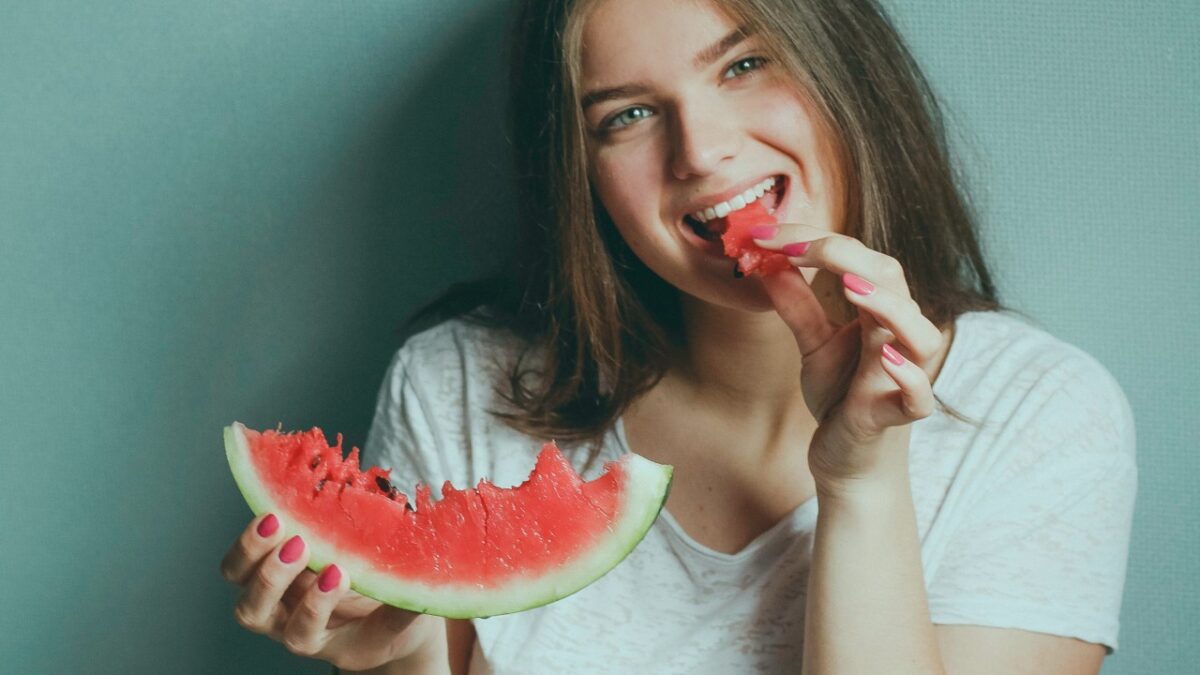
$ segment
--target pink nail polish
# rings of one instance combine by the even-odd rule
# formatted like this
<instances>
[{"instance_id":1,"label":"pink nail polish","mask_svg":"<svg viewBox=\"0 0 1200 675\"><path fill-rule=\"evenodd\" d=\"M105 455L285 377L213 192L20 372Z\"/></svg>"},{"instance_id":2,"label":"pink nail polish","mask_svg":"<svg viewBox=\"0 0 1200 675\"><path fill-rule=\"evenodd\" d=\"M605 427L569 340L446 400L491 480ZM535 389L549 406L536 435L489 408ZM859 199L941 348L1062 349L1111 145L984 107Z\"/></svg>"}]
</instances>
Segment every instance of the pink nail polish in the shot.
<instances>
[{"instance_id":1,"label":"pink nail polish","mask_svg":"<svg viewBox=\"0 0 1200 675\"><path fill-rule=\"evenodd\" d=\"M871 283L851 273L846 272L842 278L843 284L854 293L865 296L870 294L876 289Z\"/></svg>"},{"instance_id":2,"label":"pink nail polish","mask_svg":"<svg viewBox=\"0 0 1200 675\"><path fill-rule=\"evenodd\" d=\"M773 238L777 234L779 229L778 226L770 225L761 225L755 227L750 230L751 237L758 240L768 240Z\"/></svg>"},{"instance_id":3,"label":"pink nail polish","mask_svg":"<svg viewBox=\"0 0 1200 675\"><path fill-rule=\"evenodd\" d=\"M804 255L810 247L811 242L800 242L784 245L781 250L786 255L792 257L798 257Z\"/></svg>"},{"instance_id":4,"label":"pink nail polish","mask_svg":"<svg viewBox=\"0 0 1200 675\"><path fill-rule=\"evenodd\" d=\"M334 564L330 564L323 570L318 579L318 586L321 592L328 592L337 587L340 581L341 577L340 569Z\"/></svg>"},{"instance_id":5,"label":"pink nail polish","mask_svg":"<svg viewBox=\"0 0 1200 675\"><path fill-rule=\"evenodd\" d=\"M278 519L272 514L268 514L259 524L256 530L259 536L264 538L268 538L274 534L277 530L279 525Z\"/></svg>"},{"instance_id":6,"label":"pink nail polish","mask_svg":"<svg viewBox=\"0 0 1200 675\"><path fill-rule=\"evenodd\" d=\"M882 354L891 363L898 366L904 364L905 360L903 356L889 344L885 343L882 347Z\"/></svg>"},{"instance_id":7,"label":"pink nail polish","mask_svg":"<svg viewBox=\"0 0 1200 675\"><path fill-rule=\"evenodd\" d=\"M304 543L299 535L295 535L284 544L279 553L279 558L283 563L288 564L292 563L300 557L304 550Z\"/></svg>"}]
</instances>

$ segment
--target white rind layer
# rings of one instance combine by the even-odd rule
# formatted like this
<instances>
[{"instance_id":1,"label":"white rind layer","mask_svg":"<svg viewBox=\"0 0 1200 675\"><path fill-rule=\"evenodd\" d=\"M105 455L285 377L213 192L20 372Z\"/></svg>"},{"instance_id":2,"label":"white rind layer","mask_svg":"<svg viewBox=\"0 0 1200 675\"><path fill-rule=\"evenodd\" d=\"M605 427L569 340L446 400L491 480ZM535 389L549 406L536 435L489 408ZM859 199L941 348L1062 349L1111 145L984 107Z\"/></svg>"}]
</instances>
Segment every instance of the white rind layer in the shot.
<instances>
[{"instance_id":1,"label":"white rind layer","mask_svg":"<svg viewBox=\"0 0 1200 675\"><path fill-rule=\"evenodd\" d=\"M658 464L632 453L620 458L626 473L626 484L610 534L600 539L592 549L557 570L530 578L520 577L495 587L434 585L400 578L377 569L366 559L340 551L288 514L286 510L275 503L264 489L250 458L250 447L242 424L236 422L223 430L226 453L233 474L242 494L256 516L268 512L277 514L285 537L301 535L309 553L308 568L316 572L334 562L348 575L354 590L387 604L417 612L459 619L480 618L522 611L550 603L581 590L614 568L640 543L663 507L671 483L673 467Z\"/></svg>"}]
</instances>

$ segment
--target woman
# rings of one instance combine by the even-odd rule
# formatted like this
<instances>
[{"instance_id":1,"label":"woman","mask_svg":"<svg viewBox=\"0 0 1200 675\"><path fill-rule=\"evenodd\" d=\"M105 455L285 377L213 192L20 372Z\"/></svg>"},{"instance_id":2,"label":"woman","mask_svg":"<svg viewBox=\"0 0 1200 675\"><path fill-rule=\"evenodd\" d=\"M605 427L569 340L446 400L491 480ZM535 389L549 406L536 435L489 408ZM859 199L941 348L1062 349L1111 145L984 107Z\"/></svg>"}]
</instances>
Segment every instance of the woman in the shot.
<instances>
[{"instance_id":1,"label":"woman","mask_svg":"<svg viewBox=\"0 0 1200 675\"><path fill-rule=\"evenodd\" d=\"M513 127L525 237L513 282L492 296L458 294L443 306L484 307L410 338L387 373L364 460L394 468L398 484L522 480L541 438L565 440L579 468L630 450L677 468L664 514L641 545L616 570L574 596L536 610L469 623L414 615L357 597L336 565L308 574L302 540L280 541L273 515L252 522L223 563L225 576L246 587L234 613L243 625L345 669L384 672L607 673L938 673L1096 673L1116 634L1136 477L1131 418L1120 389L1091 357L1002 312L951 169L935 107L916 66L874 1L530 0L524 10L513 73ZM760 199L779 221L754 232L760 246L786 254L796 268L762 278L740 276L715 240L728 212Z\"/></svg>"}]
</instances>

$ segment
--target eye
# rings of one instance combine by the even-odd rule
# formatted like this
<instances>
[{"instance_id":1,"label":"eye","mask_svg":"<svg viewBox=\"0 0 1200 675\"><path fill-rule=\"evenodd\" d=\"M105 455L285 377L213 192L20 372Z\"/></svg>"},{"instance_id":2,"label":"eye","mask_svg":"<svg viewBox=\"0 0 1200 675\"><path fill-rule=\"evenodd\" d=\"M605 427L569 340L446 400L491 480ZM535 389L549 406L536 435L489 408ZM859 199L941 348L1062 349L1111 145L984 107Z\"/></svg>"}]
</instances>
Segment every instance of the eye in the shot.
<instances>
[{"instance_id":1,"label":"eye","mask_svg":"<svg viewBox=\"0 0 1200 675\"><path fill-rule=\"evenodd\" d=\"M629 126L634 123L651 115L649 109L643 106L635 106L623 110L609 117L601 124L601 128L607 131L620 129Z\"/></svg>"},{"instance_id":2,"label":"eye","mask_svg":"<svg viewBox=\"0 0 1200 675\"><path fill-rule=\"evenodd\" d=\"M727 69L723 75L728 79L734 77L739 77L760 69L767 63L767 58L756 56L751 56L733 62Z\"/></svg>"}]
</instances>

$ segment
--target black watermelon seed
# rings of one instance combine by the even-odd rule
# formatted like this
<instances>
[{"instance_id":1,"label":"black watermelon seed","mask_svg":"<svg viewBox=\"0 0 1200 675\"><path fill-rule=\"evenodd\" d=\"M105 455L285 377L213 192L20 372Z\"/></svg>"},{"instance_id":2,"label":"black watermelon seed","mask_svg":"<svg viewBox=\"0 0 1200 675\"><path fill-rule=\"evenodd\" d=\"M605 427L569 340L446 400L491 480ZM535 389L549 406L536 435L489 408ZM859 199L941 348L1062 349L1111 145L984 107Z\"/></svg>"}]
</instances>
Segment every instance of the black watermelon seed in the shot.
<instances>
[{"instance_id":1,"label":"black watermelon seed","mask_svg":"<svg viewBox=\"0 0 1200 675\"><path fill-rule=\"evenodd\" d=\"M739 263L735 261L733 268L733 277L739 279L745 276L743 272L741 271Z\"/></svg>"},{"instance_id":2,"label":"black watermelon seed","mask_svg":"<svg viewBox=\"0 0 1200 675\"><path fill-rule=\"evenodd\" d=\"M386 492L392 491L393 489L390 483L387 479L382 476L376 476L375 479L376 484L381 491Z\"/></svg>"},{"instance_id":3,"label":"black watermelon seed","mask_svg":"<svg viewBox=\"0 0 1200 675\"><path fill-rule=\"evenodd\" d=\"M321 491L326 482L326 479L322 478L316 485L316 491Z\"/></svg>"},{"instance_id":4,"label":"black watermelon seed","mask_svg":"<svg viewBox=\"0 0 1200 675\"><path fill-rule=\"evenodd\" d=\"M314 469L319 465L320 461L320 456L318 455L319 456L314 456L311 463L310 464L310 469Z\"/></svg>"}]
</instances>

